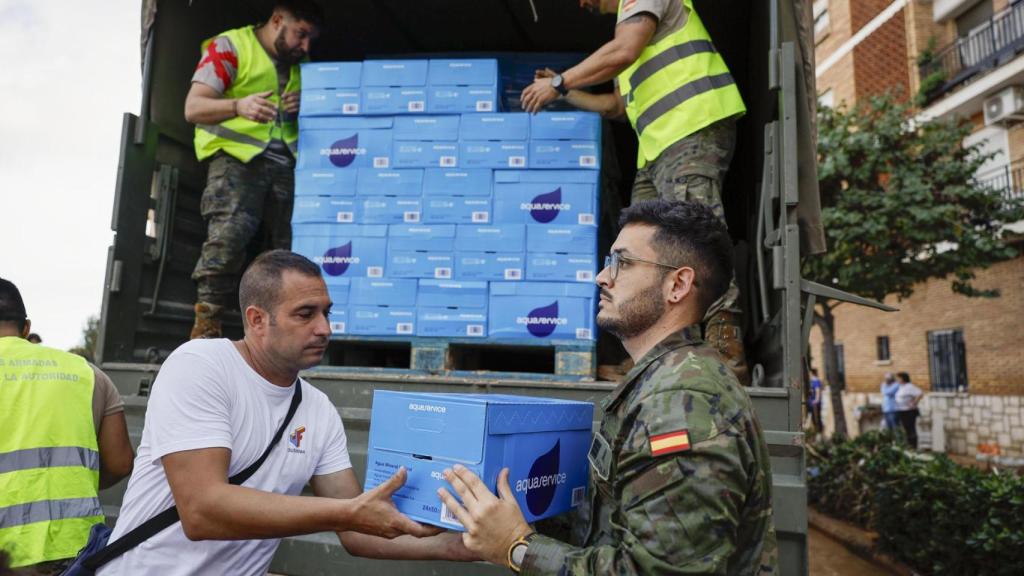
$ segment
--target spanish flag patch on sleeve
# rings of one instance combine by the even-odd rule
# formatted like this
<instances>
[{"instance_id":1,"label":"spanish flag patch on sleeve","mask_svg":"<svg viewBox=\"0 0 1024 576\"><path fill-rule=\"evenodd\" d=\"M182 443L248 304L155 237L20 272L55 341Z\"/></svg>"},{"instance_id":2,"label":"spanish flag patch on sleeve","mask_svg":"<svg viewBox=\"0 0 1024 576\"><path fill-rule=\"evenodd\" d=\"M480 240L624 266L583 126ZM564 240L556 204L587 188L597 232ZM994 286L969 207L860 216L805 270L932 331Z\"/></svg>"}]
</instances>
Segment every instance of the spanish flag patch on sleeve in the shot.
<instances>
[{"instance_id":1,"label":"spanish flag patch on sleeve","mask_svg":"<svg viewBox=\"0 0 1024 576\"><path fill-rule=\"evenodd\" d=\"M689 441L688 430L685 429L677 431L650 437L650 450L652 456L659 456L667 454L689 450L691 446Z\"/></svg>"}]
</instances>

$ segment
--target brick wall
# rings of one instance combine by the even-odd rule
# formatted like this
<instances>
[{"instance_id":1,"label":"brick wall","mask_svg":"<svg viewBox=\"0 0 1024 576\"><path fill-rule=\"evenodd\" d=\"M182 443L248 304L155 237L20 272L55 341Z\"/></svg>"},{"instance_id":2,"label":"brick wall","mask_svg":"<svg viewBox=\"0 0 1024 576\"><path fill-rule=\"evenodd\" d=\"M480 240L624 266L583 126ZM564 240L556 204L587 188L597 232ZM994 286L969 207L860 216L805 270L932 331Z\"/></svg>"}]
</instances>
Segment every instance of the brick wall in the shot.
<instances>
[{"instance_id":1,"label":"brick wall","mask_svg":"<svg viewBox=\"0 0 1024 576\"><path fill-rule=\"evenodd\" d=\"M891 90L905 98L909 96L909 72L904 13L907 11L903 9L883 24L853 50L856 93L857 98L880 94ZM862 4L869 5L877 2L877 0L864 0ZM855 15L860 10L854 10Z\"/></svg>"},{"instance_id":2,"label":"brick wall","mask_svg":"<svg viewBox=\"0 0 1024 576\"><path fill-rule=\"evenodd\" d=\"M911 297L901 302L894 297L887 298L886 303L899 307L899 312L890 313L844 304L835 309L837 342L844 344L847 389L851 392L875 392L885 372L906 371L923 390L931 389L927 337L927 331L962 328L965 343L969 390L973 394L1024 396L1024 332L1021 328L1021 319L1024 308L1024 256L978 271L975 285L981 288L993 288L1001 290L1001 297L992 299L970 298L952 293L948 281L934 280L919 285ZM815 327L812 331L810 349L812 364L823 373L820 332ZM891 362L878 362L876 352L877 336L889 336Z\"/></svg>"},{"instance_id":3,"label":"brick wall","mask_svg":"<svg viewBox=\"0 0 1024 576\"><path fill-rule=\"evenodd\" d=\"M850 18L852 28L855 32L864 26L891 4L894 0L848 0L850 4Z\"/></svg>"},{"instance_id":4,"label":"brick wall","mask_svg":"<svg viewBox=\"0 0 1024 576\"><path fill-rule=\"evenodd\" d=\"M917 67L916 60L919 54L928 48L929 43L934 37L934 47L937 51L955 39L955 25L952 21L941 23L935 23L933 15L933 4L931 0L910 0L907 4L905 11L905 17L910 90L915 95L921 82Z\"/></svg>"},{"instance_id":5,"label":"brick wall","mask_svg":"<svg viewBox=\"0 0 1024 576\"><path fill-rule=\"evenodd\" d=\"M856 99L856 93L854 79L854 58L851 52L837 62L817 79L817 90L819 94L831 89L833 93L834 102L837 107L842 103L852 106Z\"/></svg>"}]
</instances>

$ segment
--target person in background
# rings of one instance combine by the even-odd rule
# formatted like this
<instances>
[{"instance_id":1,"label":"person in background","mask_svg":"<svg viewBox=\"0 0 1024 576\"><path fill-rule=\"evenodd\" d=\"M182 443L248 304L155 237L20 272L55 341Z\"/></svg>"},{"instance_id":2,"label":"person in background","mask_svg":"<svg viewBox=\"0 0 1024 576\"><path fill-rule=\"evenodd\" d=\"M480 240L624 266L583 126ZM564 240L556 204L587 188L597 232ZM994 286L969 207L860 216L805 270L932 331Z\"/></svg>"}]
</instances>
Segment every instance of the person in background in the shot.
<instances>
[{"instance_id":1,"label":"person in background","mask_svg":"<svg viewBox=\"0 0 1024 576\"><path fill-rule=\"evenodd\" d=\"M721 188L736 145L736 120L746 112L738 87L690 0L579 0L582 8L618 16L613 38L580 63L560 73L550 70L537 70L534 82L521 93L522 109L535 114L548 103L563 97L573 106L602 114L606 118L628 117L639 139L637 172L632 191L632 202L653 199L700 202L709 206L725 222ZM749 385L750 378L742 336L742 311L735 279L731 279L727 291L710 307L704 320L707 343L716 348L743 385ZM616 79L614 93L592 94L577 89L594 85Z\"/></svg>"},{"instance_id":2,"label":"person in background","mask_svg":"<svg viewBox=\"0 0 1024 576\"><path fill-rule=\"evenodd\" d=\"M105 521L97 493L130 474L134 456L128 435L122 400L108 376L79 356L27 341L31 326L20 292L13 283L0 277L0 452L0 548L9 554L12 567L32 566L34 574L58 574L87 542L91 525Z\"/></svg>"},{"instance_id":3,"label":"person in background","mask_svg":"<svg viewBox=\"0 0 1024 576\"><path fill-rule=\"evenodd\" d=\"M300 78L299 63L307 57L311 42L318 37L324 16L320 7L311 0L278 0L268 21L258 25L229 30L203 43L202 54L185 101L185 120L195 125L194 145L197 159L207 162L207 183L199 206L208 230L191 278L198 284L191 338L220 338L222 311L238 286L239 276L246 263L247 244L262 230L270 247L288 249L291 245L290 221L293 207L295 158L297 149Z\"/></svg>"},{"instance_id":4,"label":"person in background","mask_svg":"<svg viewBox=\"0 0 1024 576\"><path fill-rule=\"evenodd\" d=\"M811 376L810 381L810 386L807 401L807 406L808 412L811 416L813 426L818 434L823 433L822 408L822 399L823 387L817 369L812 368L810 371Z\"/></svg>"},{"instance_id":5,"label":"person in background","mask_svg":"<svg viewBox=\"0 0 1024 576\"><path fill-rule=\"evenodd\" d=\"M916 422L919 415L918 405L923 397L923 391L911 382L908 372L899 372L897 376L898 382L898 389L895 396L895 403L899 421L906 436L908 444L916 451L918 445L918 438L916 428Z\"/></svg>"},{"instance_id":6,"label":"person in background","mask_svg":"<svg viewBox=\"0 0 1024 576\"><path fill-rule=\"evenodd\" d=\"M887 372L884 376L884 378L880 385L880 391L882 395L882 408L885 428L894 434L898 432L899 426L899 418L896 409L896 394L899 389L899 384L892 372Z\"/></svg>"},{"instance_id":7,"label":"person in background","mask_svg":"<svg viewBox=\"0 0 1024 576\"><path fill-rule=\"evenodd\" d=\"M37 344L42 344L42 339L40 335L36 333L30 333L26 338L30 343Z\"/></svg>"}]
</instances>

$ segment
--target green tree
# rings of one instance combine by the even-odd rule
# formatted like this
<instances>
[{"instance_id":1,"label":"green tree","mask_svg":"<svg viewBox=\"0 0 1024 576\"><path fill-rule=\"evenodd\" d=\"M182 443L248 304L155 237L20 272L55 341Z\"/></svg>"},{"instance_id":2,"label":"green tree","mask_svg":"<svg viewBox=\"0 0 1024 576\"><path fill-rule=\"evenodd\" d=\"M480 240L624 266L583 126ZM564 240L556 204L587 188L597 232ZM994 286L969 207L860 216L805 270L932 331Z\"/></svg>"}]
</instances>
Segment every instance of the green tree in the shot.
<instances>
[{"instance_id":1,"label":"green tree","mask_svg":"<svg viewBox=\"0 0 1024 576\"><path fill-rule=\"evenodd\" d=\"M965 147L960 143L971 131L970 124L960 119L916 120L913 106L888 94L860 101L852 108L819 110L819 173L823 220L830 251L805 260L802 272L807 279L880 301L892 293L902 299L911 295L918 284L929 279L951 278L953 291L970 297L997 297L998 292L974 287L975 271L1018 254L1015 248L1007 242L1005 225L1024 219L1024 204L1004 196L1003 191L978 185L973 176L986 159L975 147ZM846 428L835 356L835 308L843 303L831 299L816 307L814 321L823 334L823 356L827 379L832 385L832 399L837 434L844 435Z\"/></svg>"},{"instance_id":2,"label":"green tree","mask_svg":"<svg viewBox=\"0 0 1024 576\"><path fill-rule=\"evenodd\" d=\"M97 315L90 315L87 319L83 327L82 340L80 344L68 350L69 352L83 356L88 362L94 362L98 340L99 318Z\"/></svg>"}]
</instances>

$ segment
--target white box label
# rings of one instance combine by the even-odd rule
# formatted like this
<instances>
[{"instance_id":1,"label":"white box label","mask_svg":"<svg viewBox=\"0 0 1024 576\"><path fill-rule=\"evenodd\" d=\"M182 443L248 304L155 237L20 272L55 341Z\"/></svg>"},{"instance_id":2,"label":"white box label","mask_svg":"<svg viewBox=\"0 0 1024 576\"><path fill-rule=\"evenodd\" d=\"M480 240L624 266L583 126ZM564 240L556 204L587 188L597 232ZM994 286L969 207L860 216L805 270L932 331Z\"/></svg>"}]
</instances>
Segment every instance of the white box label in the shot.
<instances>
[{"instance_id":1,"label":"white box label","mask_svg":"<svg viewBox=\"0 0 1024 576\"><path fill-rule=\"evenodd\" d=\"M586 488L585 486L574 487L571 494L571 506L576 507L584 503L585 494Z\"/></svg>"},{"instance_id":2,"label":"white box label","mask_svg":"<svg viewBox=\"0 0 1024 576\"><path fill-rule=\"evenodd\" d=\"M509 167L517 168L526 167L526 156L510 156L508 159L508 163Z\"/></svg>"},{"instance_id":3,"label":"white box label","mask_svg":"<svg viewBox=\"0 0 1024 576\"><path fill-rule=\"evenodd\" d=\"M342 223L352 223L354 220L354 213L352 212L341 211L337 213L337 222Z\"/></svg>"},{"instance_id":4,"label":"white box label","mask_svg":"<svg viewBox=\"0 0 1024 576\"><path fill-rule=\"evenodd\" d=\"M408 112L423 112L425 109L425 101L410 101L408 104Z\"/></svg>"},{"instance_id":5,"label":"white box label","mask_svg":"<svg viewBox=\"0 0 1024 576\"><path fill-rule=\"evenodd\" d=\"M522 277L522 269L505 269L504 274L504 279L509 280L520 280Z\"/></svg>"},{"instance_id":6,"label":"white box label","mask_svg":"<svg viewBox=\"0 0 1024 576\"><path fill-rule=\"evenodd\" d=\"M577 339L586 339L588 340L592 338L591 331L590 329L582 328L577 328L575 332Z\"/></svg>"},{"instance_id":7,"label":"white box label","mask_svg":"<svg viewBox=\"0 0 1024 576\"><path fill-rule=\"evenodd\" d=\"M579 282L589 282L593 281L593 272L589 270L578 270L576 273L576 280Z\"/></svg>"},{"instance_id":8,"label":"white box label","mask_svg":"<svg viewBox=\"0 0 1024 576\"><path fill-rule=\"evenodd\" d=\"M346 325L345 322L330 322L330 326L332 333L341 334L345 333L346 329Z\"/></svg>"},{"instance_id":9,"label":"white box label","mask_svg":"<svg viewBox=\"0 0 1024 576\"><path fill-rule=\"evenodd\" d=\"M359 103L347 103L342 105L342 114L350 115L359 113Z\"/></svg>"},{"instance_id":10,"label":"white box label","mask_svg":"<svg viewBox=\"0 0 1024 576\"><path fill-rule=\"evenodd\" d=\"M413 333L413 323L397 323L396 326L396 334L407 335Z\"/></svg>"},{"instance_id":11,"label":"white box label","mask_svg":"<svg viewBox=\"0 0 1024 576\"><path fill-rule=\"evenodd\" d=\"M582 167L594 167L597 165L597 161L596 156L592 155L584 155L579 157L579 165Z\"/></svg>"},{"instance_id":12,"label":"white box label","mask_svg":"<svg viewBox=\"0 0 1024 576\"><path fill-rule=\"evenodd\" d=\"M367 276L369 277L378 278L383 277L383 267L376 266L372 266L367 268Z\"/></svg>"},{"instance_id":13,"label":"white box label","mask_svg":"<svg viewBox=\"0 0 1024 576\"><path fill-rule=\"evenodd\" d=\"M438 279L450 279L452 275L452 269L448 267L438 267L440 268L435 268L434 277Z\"/></svg>"},{"instance_id":14,"label":"white box label","mask_svg":"<svg viewBox=\"0 0 1024 576\"><path fill-rule=\"evenodd\" d=\"M484 336L484 329L483 325L467 325L467 336Z\"/></svg>"},{"instance_id":15,"label":"white box label","mask_svg":"<svg viewBox=\"0 0 1024 576\"><path fill-rule=\"evenodd\" d=\"M374 157L373 162L373 168L389 168L389 157Z\"/></svg>"},{"instance_id":16,"label":"white box label","mask_svg":"<svg viewBox=\"0 0 1024 576\"><path fill-rule=\"evenodd\" d=\"M442 167L456 167L456 160L457 160L455 156L441 156L439 160L439 165Z\"/></svg>"},{"instance_id":17,"label":"white box label","mask_svg":"<svg viewBox=\"0 0 1024 576\"><path fill-rule=\"evenodd\" d=\"M583 225L595 225L595 218L594 214L588 213L582 213L578 215L578 224Z\"/></svg>"},{"instance_id":18,"label":"white box label","mask_svg":"<svg viewBox=\"0 0 1024 576\"><path fill-rule=\"evenodd\" d=\"M484 100L482 101L477 101L475 108L477 112L493 112L493 102L489 100Z\"/></svg>"},{"instance_id":19,"label":"white box label","mask_svg":"<svg viewBox=\"0 0 1024 576\"><path fill-rule=\"evenodd\" d=\"M442 503L440 517L440 521L444 523L458 526L463 528L463 525L451 511L447 508L446 504Z\"/></svg>"},{"instance_id":20,"label":"white box label","mask_svg":"<svg viewBox=\"0 0 1024 576\"><path fill-rule=\"evenodd\" d=\"M472 212L471 217L471 221L474 223L489 223L489 213L481 211L479 212Z\"/></svg>"},{"instance_id":21,"label":"white box label","mask_svg":"<svg viewBox=\"0 0 1024 576\"><path fill-rule=\"evenodd\" d=\"M420 220L420 213L413 211L403 212L403 221L409 223L418 223Z\"/></svg>"}]
</instances>

